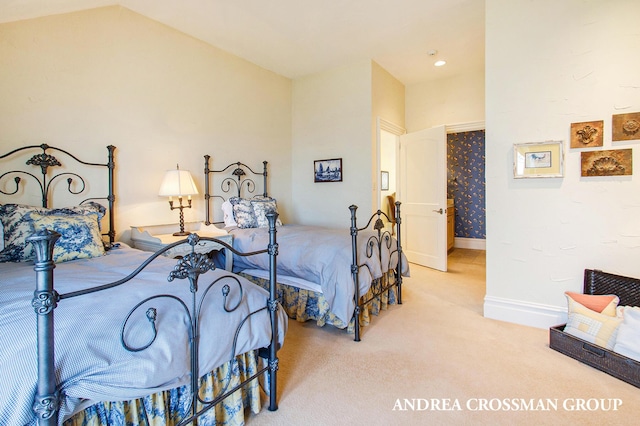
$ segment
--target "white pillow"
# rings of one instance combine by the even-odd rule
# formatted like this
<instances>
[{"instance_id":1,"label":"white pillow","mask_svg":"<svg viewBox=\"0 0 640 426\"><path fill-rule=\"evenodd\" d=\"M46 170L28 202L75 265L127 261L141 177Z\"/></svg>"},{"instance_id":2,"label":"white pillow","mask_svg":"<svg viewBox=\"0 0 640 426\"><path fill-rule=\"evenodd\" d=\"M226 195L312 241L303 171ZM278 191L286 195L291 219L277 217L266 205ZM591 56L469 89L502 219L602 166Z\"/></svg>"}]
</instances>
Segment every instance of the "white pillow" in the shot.
<instances>
[{"instance_id":1,"label":"white pillow","mask_svg":"<svg viewBox=\"0 0 640 426\"><path fill-rule=\"evenodd\" d=\"M225 226L226 227L237 226L237 224L235 220L233 210L233 206L230 201L227 200L222 203L221 209L222 209Z\"/></svg>"},{"instance_id":2,"label":"white pillow","mask_svg":"<svg viewBox=\"0 0 640 426\"><path fill-rule=\"evenodd\" d=\"M640 361L640 307L633 307L625 306L623 310L623 321L620 325L613 350L615 352L632 359Z\"/></svg>"}]
</instances>

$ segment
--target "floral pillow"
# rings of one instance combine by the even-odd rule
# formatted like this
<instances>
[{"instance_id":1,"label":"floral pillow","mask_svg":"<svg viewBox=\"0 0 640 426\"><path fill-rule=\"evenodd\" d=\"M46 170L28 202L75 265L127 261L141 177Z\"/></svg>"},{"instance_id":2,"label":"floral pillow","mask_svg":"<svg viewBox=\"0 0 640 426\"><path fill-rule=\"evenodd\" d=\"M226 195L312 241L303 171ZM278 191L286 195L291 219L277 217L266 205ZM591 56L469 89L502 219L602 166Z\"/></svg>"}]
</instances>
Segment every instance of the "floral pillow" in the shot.
<instances>
[{"instance_id":1,"label":"floral pillow","mask_svg":"<svg viewBox=\"0 0 640 426\"><path fill-rule=\"evenodd\" d=\"M105 251L99 227L100 216L96 211L81 215L53 214L43 215L36 213L30 213L34 228L37 232L42 229L49 229L58 232L61 236L56 242L53 252L53 260L57 263L84 258L91 258L105 255Z\"/></svg>"},{"instance_id":2,"label":"floral pillow","mask_svg":"<svg viewBox=\"0 0 640 426\"><path fill-rule=\"evenodd\" d=\"M266 214L273 213L277 213L277 207L276 200L272 198L268 198L260 197L261 198L252 199L251 201L256 219L257 227L269 227L269 222ZM278 226L282 225L280 219L276 219L276 225Z\"/></svg>"},{"instance_id":3,"label":"floral pillow","mask_svg":"<svg viewBox=\"0 0 640 426\"><path fill-rule=\"evenodd\" d=\"M251 199L245 199L237 197L232 197L228 200L233 208L233 215L236 223L239 228L247 228L268 227L269 225L267 214L271 212L277 212L277 205L275 199L268 197L259 196ZM281 219L276 219L276 226L282 225Z\"/></svg>"},{"instance_id":4,"label":"floral pillow","mask_svg":"<svg viewBox=\"0 0 640 426\"><path fill-rule=\"evenodd\" d=\"M239 228L257 228L257 222L253 207L249 200L237 197L233 197L229 199L233 207L233 212L234 218L236 223Z\"/></svg>"},{"instance_id":5,"label":"floral pillow","mask_svg":"<svg viewBox=\"0 0 640 426\"><path fill-rule=\"evenodd\" d=\"M26 238L32 235L35 231L31 215L35 213L43 215L71 215L97 213L100 221L107 210L102 205L92 202L83 205L63 208L53 209L15 204L6 204L0 206L0 222L2 222L4 234L4 247L0 254L0 261L5 262L19 262L28 261L34 259L35 255L31 244L26 241Z\"/></svg>"}]
</instances>

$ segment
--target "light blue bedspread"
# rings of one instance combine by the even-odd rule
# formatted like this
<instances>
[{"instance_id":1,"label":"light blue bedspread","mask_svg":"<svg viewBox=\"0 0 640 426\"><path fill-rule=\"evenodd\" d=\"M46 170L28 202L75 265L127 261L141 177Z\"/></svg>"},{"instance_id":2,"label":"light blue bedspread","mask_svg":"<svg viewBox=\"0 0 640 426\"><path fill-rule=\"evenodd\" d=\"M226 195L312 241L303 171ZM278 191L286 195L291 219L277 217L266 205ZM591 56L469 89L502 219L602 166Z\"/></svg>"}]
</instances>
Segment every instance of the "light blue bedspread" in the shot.
<instances>
[{"instance_id":1,"label":"light blue bedspread","mask_svg":"<svg viewBox=\"0 0 640 426\"><path fill-rule=\"evenodd\" d=\"M277 269L278 273L299 278L319 284L332 312L344 322L348 324L355 309L354 295L355 289L351 270L352 260L352 239L348 229L337 229L298 225L285 225L277 227L278 252ZM358 235L358 265L368 265L359 269L359 287L360 295L364 295L369 290L372 280L381 277L383 273L397 266L396 242L393 238L389 249L384 243L380 262L377 245L369 258L366 254L369 237L378 234L371 231L361 231ZM250 228L246 229L234 228L228 231L234 235L233 246L241 252L250 252L258 250L268 244L268 228ZM248 257L234 256L234 269L269 269L269 258L265 254ZM409 265L403 253L402 264L402 276L409 276Z\"/></svg>"},{"instance_id":2,"label":"light blue bedspread","mask_svg":"<svg viewBox=\"0 0 640 426\"><path fill-rule=\"evenodd\" d=\"M148 349L135 353L125 350L120 343L120 329L129 310L144 298L159 294L179 295L191 309L188 280L166 281L177 260L159 258L132 282L102 292L61 300L55 310L56 346L56 369L62 393L61 420L94 401L115 401L132 399L189 383L188 316L183 306L173 299L156 298L137 309L125 334L128 344L132 346L147 344L152 334L150 324L144 315L149 306L157 309L158 338ZM0 269L0 425L22 425L35 423L31 407L36 392L36 315L31 305L36 282L32 264L1 263ZM266 306L267 292L242 278L234 275L242 286L242 294L236 278L226 278L215 284L207 294L200 317L201 325L199 375L205 374L237 355L269 344L271 336L269 316L266 309L251 317L241 329L235 351L232 346L237 325L250 312ZM54 272L56 290L61 294L124 278L151 254L123 246L99 258L79 260L58 264ZM214 270L200 277L198 295L202 294L217 277L233 275L223 270ZM229 284L228 308L243 300L238 309L231 313L224 312L222 286ZM286 314L278 309L279 339L283 343L287 324Z\"/></svg>"}]
</instances>

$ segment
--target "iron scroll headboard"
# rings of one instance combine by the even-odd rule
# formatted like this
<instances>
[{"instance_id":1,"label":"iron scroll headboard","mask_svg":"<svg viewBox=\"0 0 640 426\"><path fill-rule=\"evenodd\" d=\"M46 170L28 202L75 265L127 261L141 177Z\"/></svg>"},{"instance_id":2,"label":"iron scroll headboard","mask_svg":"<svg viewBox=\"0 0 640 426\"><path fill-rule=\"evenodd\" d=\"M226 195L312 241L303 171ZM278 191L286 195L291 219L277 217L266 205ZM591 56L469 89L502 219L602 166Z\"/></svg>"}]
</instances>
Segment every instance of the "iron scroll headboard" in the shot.
<instances>
[{"instance_id":1,"label":"iron scroll headboard","mask_svg":"<svg viewBox=\"0 0 640 426\"><path fill-rule=\"evenodd\" d=\"M108 154L107 163L96 163L83 161L65 150L45 144L21 147L0 156L0 160L15 158L25 151L28 156L28 150L37 150L42 152L32 155L24 164L28 166L39 167L41 176L29 170L12 170L0 174L0 193L8 196L17 195L20 191L23 176L34 179L40 188L42 208L48 207L51 194L52 184L65 177L67 181L67 191L73 195L80 195L86 190L87 186L85 179L79 174L72 171L63 171L56 173L49 170L55 167L62 167L61 161L53 153L61 153L80 164L93 167L105 167L108 172L108 192L107 196L85 198L79 204L91 201L102 200L107 201L108 221L108 230L102 234L109 237L109 247L115 242L114 195L114 171L115 167L114 154L116 147L111 145L107 146ZM2 189L10 185L10 176L13 176L15 188L6 190Z\"/></svg>"},{"instance_id":2,"label":"iron scroll headboard","mask_svg":"<svg viewBox=\"0 0 640 426\"><path fill-rule=\"evenodd\" d=\"M187 239L174 242L154 253L127 276L112 282L60 294L54 286L54 273L53 248L60 235L55 231L42 229L26 239L33 245L36 256L34 268L36 289L30 305L24 307L34 309L37 317L36 340L37 378L32 407L39 425L56 426L63 396L57 381L54 311L59 305L77 297L89 295L130 282L152 262L180 244L189 244L192 251L179 259L167 279L188 281L191 295L183 300L168 294L151 295L134 306L123 320L120 332L120 343L128 352L139 352L151 345L157 333L155 308L146 311L145 317L152 332L152 339L138 347L131 344L124 337L132 314L141 310L144 303L162 298L176 301L190 319L186 329L190 337L188 352L191 367L190 374L191 408L178 425L195 424L197 418L248 382L268 373L269 399L269 411L277 410L277 381L279 328L276 314L279 307L276 298L276 259L278 251L275 228L277 213L268 214L270 236L268 247L251 253L240 253L223 241L191 234ZM204 399L199 395L200 383L198 345L200 325L199 320L202 302L213 286L221 287L222 310L230 312L245 305L227 303L228 285L237 285L242 296L242 283L232 274L224 274L213 281L206 281L198 294L198 277L210 270L216 269L215 263L207 255L196 252L195 247L202 241L214 241L232 251L234 255L245 256L266 253L270 259L270 291L265 297L263 306L246 313L236 329L230 358L234 358L239 331L249 317L259 312L266 312L271 326L271 340L269 346L255 350L258 355L266 360L265 365L255 370L242 384L226 379L221 390L216 391L211 399ZM114 213L114 146L108 146L108 160L106 164L83 161L62 149L43 144L21 147L0 156L0 162L9 162L13 166L0 168L0 197L26 197L25 193L35 181L43 208L50 206L55 195L61 192L81 200L79 204L91 201L107 201L109 228L107 234L111 245L115 239ZM107 172L108 194L104 197L102 187L91 192L92 170L98 170L101 177L105 167ZM58 191L56 182L64 186ZM74 166L72 171L66 163ZM226 377L231 377L231 368Z\"/></svg>"},{"instance_id":3,"label":"iron scroll headboard","mask_svg":"<svg viewBox=\"0 0 640 426\"><path fill-rule=\"evenodd\" d=\"M210 174L228 172L228 176L224 178L220 184L220 188L224 193L228 193L235 188L238 197L255 192L256 185L250 175L263 176L263 191L262 196L267 198L267 166L268 162L263 160L263 169L262 173L253 171L249 166L241 162L234 162L219 170L210 170L209 165L210 155L205 155L204 173L205 177L205 187L204 194L206 210L205 224L208 225L221 222L212 222L213 216L211 212L211 198L217 198L226 200L222 195L211 195L210 186ZM245 188L245 194L241 191ZM233 189L232 185L236 186Z\"/></svg>"}]
</instances>

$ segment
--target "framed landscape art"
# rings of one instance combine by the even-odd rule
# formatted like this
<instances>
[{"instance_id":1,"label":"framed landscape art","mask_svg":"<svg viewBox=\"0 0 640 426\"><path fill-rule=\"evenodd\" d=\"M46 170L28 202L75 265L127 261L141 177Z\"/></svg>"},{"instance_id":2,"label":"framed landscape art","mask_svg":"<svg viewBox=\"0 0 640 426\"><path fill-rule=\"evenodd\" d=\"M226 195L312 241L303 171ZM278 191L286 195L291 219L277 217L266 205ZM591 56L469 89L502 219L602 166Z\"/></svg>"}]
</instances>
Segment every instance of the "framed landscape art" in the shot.
<instances>
[{"instance_id":1,"label":"framed landscape art","mask_svg":"<svg viewBox=\"0 0 640 426\"><path fill-rule=\"evenodd\" d=\"M342 182L342 159L340 158L338 159L316 160L314 162L314 182Z\"/></svg>"}]
</instances>

